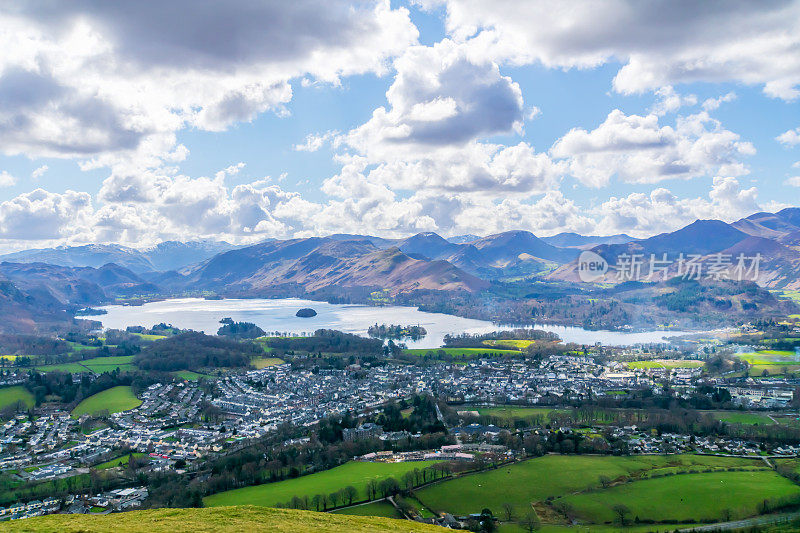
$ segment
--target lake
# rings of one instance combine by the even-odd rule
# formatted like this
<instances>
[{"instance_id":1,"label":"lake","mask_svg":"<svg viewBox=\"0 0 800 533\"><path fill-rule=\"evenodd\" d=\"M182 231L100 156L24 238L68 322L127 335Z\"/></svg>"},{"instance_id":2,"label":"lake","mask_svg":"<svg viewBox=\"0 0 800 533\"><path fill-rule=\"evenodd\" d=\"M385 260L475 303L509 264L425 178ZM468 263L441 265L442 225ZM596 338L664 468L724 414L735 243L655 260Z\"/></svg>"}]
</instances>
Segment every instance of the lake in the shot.
<instances>
[{"instance_id":1,"label":"lake","mask_svg":"<svg viewBox=\"0 0 800 533\"><path fill-rule=\"evenodd\" d=\"M215 335L220 326L219 320L228 316L234 320L254 323L269 333L275 332L310 333L321 328L338 330L365 336L370 325L377 324L418 325L425 327L428 333L425 337L416 341L403 341L411 348L436 348L442 346L445 335L464 333L472 334L511 329L513 326L498 325L491 322L443 314L423 312L415 308L398 306L374 307L361 305L335 304L294 298L276 299L238 299L208 300L197 298L184 298L153 302L138 306L111 305L102 307L108 314L84 317L102 322L104 328L124 329L128 326L139 325L149 327L162 322L184 329L191 329ZM558 334L564 341L582 344L626 345L661 342L667 337L689 334L681 331L652 331L638 332L592 331L577 327L546 325L537 325L533 327ZM313 308L319 314L311 318L299 318L295 316L297 310L306 307Z\"/></svg>"}]
</instances>

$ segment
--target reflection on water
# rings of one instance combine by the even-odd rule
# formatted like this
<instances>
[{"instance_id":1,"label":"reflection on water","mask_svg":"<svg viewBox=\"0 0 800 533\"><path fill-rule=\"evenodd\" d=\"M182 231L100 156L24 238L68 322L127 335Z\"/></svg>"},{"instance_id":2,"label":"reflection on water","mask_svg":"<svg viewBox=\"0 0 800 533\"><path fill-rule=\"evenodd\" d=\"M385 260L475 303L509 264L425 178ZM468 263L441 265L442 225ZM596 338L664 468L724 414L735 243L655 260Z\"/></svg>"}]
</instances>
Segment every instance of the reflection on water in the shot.
<instances>
[{"instance_id":1,"label":"reflection on water","mask_svg":"<svg viewBox=\"0 0 800 533\"><path fill-rule=\"evenodd\" d=\"M184 329L192 329L214 335L220 326L219 321L225 316L237 321L252 322L268 332L310 333L319 328L333 329L366 336L368 327L375 324L422 325L428 332L425 337L416 341L403 341L411 348L435 348L441 346L446 334L482 333L513 328L485 321L420 311L415 308L394 306L385 307L333 304L294 298L280 299L240 299L210 300L188 298L159 301L137 306L106 306L107 314L84 317L102 322L105 328L124 329L128 326L139 325L149 327L162 322ZM536 328L556 333L566 342L575 342L580 344L629 345L640 343L660 342L666 337L686 334L686 332L668 331L652 331L631 333L610 331L591 331L576 327L537 325ZM311 318L295 317L296 310L304 307L314 308L318 314Z\"/></svg>"}]
</instances>

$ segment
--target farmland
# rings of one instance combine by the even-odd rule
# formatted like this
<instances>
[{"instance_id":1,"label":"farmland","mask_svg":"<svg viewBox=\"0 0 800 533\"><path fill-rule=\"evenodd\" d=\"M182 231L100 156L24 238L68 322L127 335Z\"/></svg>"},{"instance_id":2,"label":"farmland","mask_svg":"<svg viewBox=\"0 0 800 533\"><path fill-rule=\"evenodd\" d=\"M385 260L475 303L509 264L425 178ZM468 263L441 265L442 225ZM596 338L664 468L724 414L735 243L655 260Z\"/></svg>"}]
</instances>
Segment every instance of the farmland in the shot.
<instances>
[{"instance_id":1,"label":"farmland","mask_svg":"<svg viewBox=\"0 0 800 533\"><path fill-rule=\"evenodd\" d=\"M251 360L251 364L257 369L261 369L276 365L283 364L284 362L281 358L265 357L258 357Z\"/></svg>"},{"instance_id":2,"label":"farmland","mask_svg":"<svg viewBox=\"0 0 800 533\"><path fill-rule=\"evenodd\" d=\"M99 470L103 470L120 466L124 466L128 464L130 455L124 455L99 464L93 467ZM141 453L133 453L134 458L139 458L144 457L145 454Z\"/></svg>"},{"instance_id":3,"label":"farmland","mask_svg":"<svg viewBox=\"0 0 800 533\"><path fill-rule=\"evenodd\" d=\"M34 397L27 389L22 386L17 385L15 386L0 388L0 408L15 404L21 400L28 408L33 407L34 403Z\"/></svg>"},{"instance_id":4,"label":"farmland","mask_svg":"<svg viewBox=\"0 0 800 533\"><path fill-rule=\"evenodd\" d=\"M758 504L764 500L777 500L800 495L800 488L788 480L769 470L760 471L700 473L663 477L618 485L599 492L585 493L566 497L559 500L571 506L580 519L592 523L612 522L615 518L613 508L621 503L630 509L630 517L638 516L642 520L681 522L692 521L714 521L723 520L729 516L741 518L758 514Z\"/></svg>"},{"instance_id":5,"label":"farmland","mask_svg":"<svg viewBox=\"0 0 800 533\"><path fill-rule=\"evenodd\" d=\"M489 347L485 348L443 348L431 349L419 348L405 349L403 353L420 356L426 356L429 352L437 356L443 354L451 358L473 358L478 356L491 354L500 355L518 355L521 353L516 350L494 348Z\"/></svg>"},{"instance_id":6,"label":"farmland","mask_svg":"<svg viewBox=\"0 0 800 533\"><path fill-rule=\"evenodd\" d=\"M204 499L204 505L208 507L232 505L250 505L271 506L288 501L294 496L310 498L319 493L329 494L350 485L354 486L358 491L357 501L366 499L366 485L371 480L379 480L391 477L399 479L407 472L416 469L421 469L436 463L431 462L380 463L364 462L349 462L341 466L328 470L288 480L231 490L209 496Z\"/></svg>"},{"instance_id":7,"label":"farmland","mask_svg":"<svg viewBox=\"0 0 800 533\"><path fill-rule=\"evenodd\" d=\"M484 415L493 416L504 419L509 420L516 418L528 419L534 417L540 417L547 420L552 413L565 413L569 411L563 409L559 409L536 407L500 406L496 407L481 407L476 409L480 415Z\"/></svg>"},{"instance_id":8,"label":"farmland","mask_svg":"<svg viewBox=\"0 0 800 533\"><path fill-rule=\"evenodd\" d=\"M132 363L134 356L113 356L111 357L97 357L80 361L60 364L36 366L35 369L41 372L55 371L75 373L88 372L100 373L112 371L119 367L121 371L128 371L137 369Z\"/></svg>"},{"instance_id":9,"label":"farmland","mask_svg":"<svg viewBox=\"0 0 800 533\"><path fill-rule=\"evenodd\" d=\"M365 516L373 516L391 518L401 518L401 517L397 510L389 503L385 501L380 501L362 505L350 507L334 511L335 514Z\"/></svg>"},{"instance_id":10,"label":"farmland","mask_svg":"<svg viewBox=\"0 0 800 533\"><path fill-rule=\"evenodd\" d=\"M74 419L84 414L90 414L101 411L106 410L110 413L123 412L137 407L142 403L133 393L129 386L116 386L93 395L80 402L71 413Z\"/></svg>"},{"instance_id":11,"label":"farmland","mask_svg":"<svg viewBox=\"0 0 800 533\"><path fill-rule=\"evenodd\" d=\"M703 362L694 360L667 360L661 359L658 360L632 361L627 363L628 368L633 369L669 368L697 368L703 366Z\"/></svg>"},{"instance_id":12,"label":"farmland","mask_svg":"<svg viewBox=\"0 0 800 533\"><path fill-rule=\"evenodd\" d=\"M610 521L609 514L614 505L628 494L633 501L626 504L632 511L635 507L641 520L690 521L705 517L719 518L724 508L744 516L755 513L755 506L764 499L800 496L800 488L770 470L761 462L756 460L684 455L674 456L572 456L548 455L481 473L441 482L415 492L417 499L435 511L462 514L475 513L486 507L498 512L508 503L519 517L530 507L551 509L545 516L556 515L552 507L565 503L584 521L595 523ZM694 483L698 485L697 493L715 490L718 485L734 493L709 505L706 514L693 517L695 502L683 504L680 499L686 487ZM695 494L694 501L706 501ZM605 478L606 488L600 483Z\"/></svg>"}]
</instances>

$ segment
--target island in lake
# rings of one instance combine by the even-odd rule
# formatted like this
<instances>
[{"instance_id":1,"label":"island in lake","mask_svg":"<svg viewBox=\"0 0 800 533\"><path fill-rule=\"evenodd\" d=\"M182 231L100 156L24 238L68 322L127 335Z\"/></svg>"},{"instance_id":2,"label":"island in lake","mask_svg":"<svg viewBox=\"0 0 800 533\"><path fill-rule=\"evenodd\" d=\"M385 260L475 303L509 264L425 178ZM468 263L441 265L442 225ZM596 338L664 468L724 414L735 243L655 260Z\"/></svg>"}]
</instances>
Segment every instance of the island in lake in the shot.
<instances>
[{"instance_id":1,"label":"island in lake","mask_svg":"<svg viewBox=\"0 0 800 533\"><path fill-rule=\"evenodd\" d=\"M314 309L310 308L303 308L299 310L298 310L296 314L297 317L308 318L313 317L317 315L317 313Z\"/></svg>"},{"instance_id":2,"label":"island in lake","mask_svg":"<svg viewBox=\"0 0 800 533\"><path fill-rule=\"evenodd\" d=\"M418 325L414 326L388 325L384 324L378 325L377 323L368 328L368 334L373 337L384 339L397 339L410 338L416 340L427 335L427 330L423 327Z\"/></svg>"}]
</instances>

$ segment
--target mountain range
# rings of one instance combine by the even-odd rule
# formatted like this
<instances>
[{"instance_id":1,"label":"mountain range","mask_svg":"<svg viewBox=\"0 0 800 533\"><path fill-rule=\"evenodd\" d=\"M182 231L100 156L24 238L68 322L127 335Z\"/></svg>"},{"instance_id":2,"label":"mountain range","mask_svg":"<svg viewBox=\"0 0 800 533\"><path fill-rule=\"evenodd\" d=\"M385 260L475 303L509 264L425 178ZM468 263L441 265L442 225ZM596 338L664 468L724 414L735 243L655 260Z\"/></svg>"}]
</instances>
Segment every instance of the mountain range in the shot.
<instances>
[{"instance_id":1,"label":"mountain range","mask_svg":"<svg viewBox=\"0 0 800 533\"><path fill-rule=\"evenodd\" d=\"M491 287L494 282L524 279L559 283L580 281L577 258L589 249L613 265L622 257L638 254L643 257L668 255L673 260L681 254L696 256L711 262L720 253L734 262L739 255L752 256L762 254L756 280L763 287L777 289L800 289L800 208L790 208L774 213L757 213L730 224L717 220L698 220L678 230L636 240L626 235L595 237L567 233L541 239L526 231L510 231L482 237L472 235L449 239L428 231L402 239L346 234L286 240L271 239L251 246L237 246L216 241L166 242L143 251L110 244L31 250L0 256L0 313L24 324L37 314L59 320L83 307L145 296L166 296L206 291L226 296L284 296L289 295L363 299L376 290L394 296L422 291L444 291L477 294ZM620 281L613 269L596 281L614 284ZM682 274L673 262L662 279ZM650 271L647 263L641 272L646 276Z\"/></svg>"}]
</instances>

